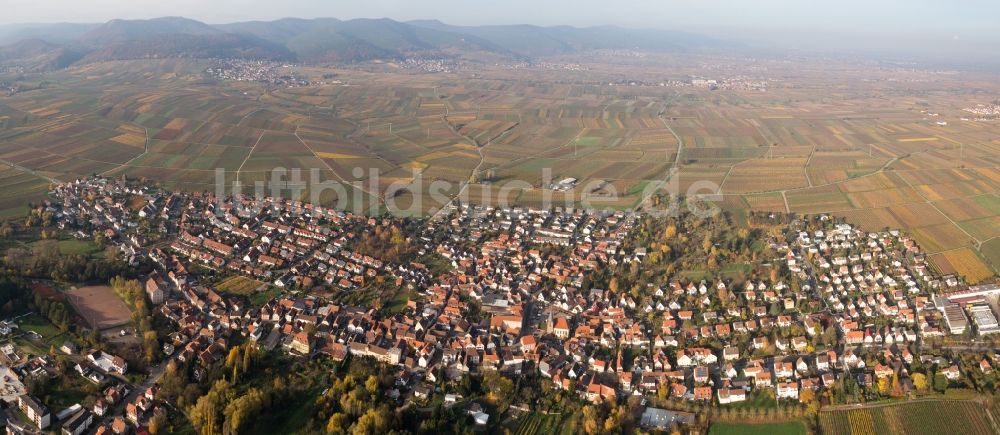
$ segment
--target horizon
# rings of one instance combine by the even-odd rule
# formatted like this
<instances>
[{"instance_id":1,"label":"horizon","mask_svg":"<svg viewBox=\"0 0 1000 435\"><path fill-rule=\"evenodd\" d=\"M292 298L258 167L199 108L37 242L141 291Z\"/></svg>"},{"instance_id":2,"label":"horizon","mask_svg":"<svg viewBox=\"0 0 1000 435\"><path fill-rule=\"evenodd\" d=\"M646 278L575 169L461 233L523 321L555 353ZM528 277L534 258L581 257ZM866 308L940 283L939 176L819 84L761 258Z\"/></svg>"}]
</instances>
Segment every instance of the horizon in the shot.
<instances>
[{"instance_id":1,"label":"horizon","mask_svg":"<svg viewBox=\"0 0 1000 435\"><path fill-rule=\"evenodd\" d=\"M923 51L951 54L957 51L987 55L1000 46L1000 31L990 19L1000 13L1000 5L983 0L966 0L957 5L945 5L931 1L886 0L873 4L858 0L850 0L829 4L806 4L792 0L767 0L750 3L737 3L715 0L694 3L638 0L613 10L594 0L533 2L525 0L513 0L498 10L470 6L458 0L429 0L416 4L402 0L383 0L361 3L335 4L314 0L300 0L278 5L260 0L220 0L209 4L192 0L182 0L165 3L149 0L92 0L88 1L52 0L40 4L26 0L13 0L13 4L0 19L0 25L75 24L100 24L114 19L139 20L173 16L188 18L214 25L253 21L273 21L285 18L390 19L397 21L436 20L458 26L515 25L592 27L615 26L630 29L674 30L726 39L733 39L785 49L818 49L838 51L903 51L917 53Z\"/></svg>"}]
</instances>

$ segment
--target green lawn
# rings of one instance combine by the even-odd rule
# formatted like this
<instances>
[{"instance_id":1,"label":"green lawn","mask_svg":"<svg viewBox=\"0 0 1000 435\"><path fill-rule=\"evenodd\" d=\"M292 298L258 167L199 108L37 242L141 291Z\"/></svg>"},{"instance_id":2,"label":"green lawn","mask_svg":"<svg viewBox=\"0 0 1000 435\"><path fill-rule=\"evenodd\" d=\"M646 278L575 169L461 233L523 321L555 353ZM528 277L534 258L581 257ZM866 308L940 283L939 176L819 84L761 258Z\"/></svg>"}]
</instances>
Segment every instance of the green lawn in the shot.
<instances>
[{"instance_id":1,"label":"green lawn","mask_svg":"<svg viewBox=\"0 0 1000 435\"><path fill-rule=\"evenodd\" d=\"M62 333L59 329L46 319L37 314L32 314L22 318L17 321L21 329L25 331L33 331L39 334L46 340Z\"/></svg>"},{"instance_id":2,"label":"green lawn","mask_svg":"<svg viewBox=\"0 0 1000 435\"><path fill-rule=\"evenodd\" d=\"M417 295L408 289L400 289L392 299L384 306L384 310L386 313L393 314L399 313L404 311L408 301L417 297Z\"/></svg>"},{"instance_id":3,"label":"green lawn","mask_svg":"<svg viewBox=\"0 0 1000 435\"><path fill-rule=\"evenodd\" d=\"M266 290L252 294L249 298L252 305L257 307L262 306L280 293L279 289L272 287L268 287Z\"/></svg>"},{"instance_id":4,"label":"green lawn","mask_svg":"<svg viewBox=\"0 0 1000 435\"><path fill-rule=\"evenodd\" d=\"M762 424L734 423L713 423L709 429L709 435L806 435L806 429L802 422L795 421L790 422Z\"/></svg>"},{"instance_id":5,"label":"green lawn","mask_svg":"<svg viewBox=\"0 0 1000 435\"><path fill-rule=\"evenodd\" d=\"M92 256L100 252L101 250L93 241L89 240L67 239L65 240L60 240L57 242L60 253L64 255L77 255ZM39 241L31 244L32 247L43 241Z\"/></svg>"},{"instance_id":6,"label":"green lawn","mask_svg":"<svg viewBox=\"0 0 1000 435\"><path fill-rule=\"evenodd\" d=\"M65 255L85 255L90 256L100 252L100 248L91 240L85 240L69 239L67 240L59 240L59 246L60 252Z\"/></svg>"}]
</instances>

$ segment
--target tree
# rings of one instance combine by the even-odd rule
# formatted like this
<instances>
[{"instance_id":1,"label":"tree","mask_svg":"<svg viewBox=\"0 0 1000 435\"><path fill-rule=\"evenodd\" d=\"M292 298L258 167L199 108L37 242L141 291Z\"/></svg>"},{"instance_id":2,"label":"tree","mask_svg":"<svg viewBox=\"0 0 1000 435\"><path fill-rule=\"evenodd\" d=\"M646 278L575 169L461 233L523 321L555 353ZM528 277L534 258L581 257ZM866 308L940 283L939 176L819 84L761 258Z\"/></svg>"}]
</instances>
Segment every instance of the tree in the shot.
<instances>
[{"instance_id":1,"label":"tree","mask_svg":"<svg viewBox=\"0 0 1000 435\"><path fill-rule=\"evenodd\" d=\"M811 404L815 399L815 392L812 390L807 388L802 390L799 395L799 399L801 403L807 404Z\"/></svg>"},{"instance_id":2,"label":"tree","mask_svg":"<svg viewBox=\"0 0 1000 435\"><path fill-rule=\"evenodd\" d=\"M878 392L883 395L888 395L890 388L890 384L889 379L885 378L880 378L877 383Z\"/></svg>"},{"instance_id":3,"label":"tree","mask_svg":"<svg viewBox=\"0 0 1000 435\"><path fill-rule=\"evenodd\" d=\"M143 346L144 350L144 354L147 364L151 364L156 358L159 347L159 343L156 332L150 330L143 333L143 338L144 342Z\"/></svg>"},{"instance_id":4,"label":"tree","mask_svg":"<svg viewBox=\"0 0 1000 435\"><path fill-rule=\"evenodd\" d=\"M345 414L339 412L332 414L327 423L326 430L327 434L341 434L345 433L349 423L348 418Z\"/></svg>"},{"instance_id":5,"label":"tree","mask_svg":"<svg viewBox=\"0 0 1000 435\"><path fill-rule=\"evenodd\" d=\"M379 390L379 383L378 379L374 375L370 375L365 382L365 386L366 390L369 394L373 396L377 394Z\"/></svg>"},{"instance_id":6,"label":"tree","mask_svg":"<svg viewBox=\"0 0 1000 435\"><path fill-rule=\"evenodd\" d=\"M256 417L264 410L270 406L270 398L265 394L256 388L251 388L244 394L227 405L224 412L225 416L225 422L224 426L226 434L235 434L242 433Z\"/></svg>"},{"instance_id":7,"label":"tree","mask_svg":"<svg viewBox=\"0 0 1000 435\"><path fill-rule=\"evenodd\" d=\"M911 377L914 388L919 391L923 391L927 389L928 385L926 376L922 373L914 373Z\"/></svg>"},{"instance_id":8,"label":"tree","mask_svg":"<svg viewBox=\"0 0 1000 435\"><path fill-rule=\"evenodd\" d=\"M157 412L150 420L148 426L149 433L153 435L165 434L170 432L167 427L167 423L168 423L165 412Z\"/></svg>"},{"instance_id":9,"label":"tree","mask_svg":"<svg viewBox=\"0 0 1000 435\"><path fill-rule=\"evenodd\" d=\"M946 391L948 387L948 381L943 373L937 373L934 377L933 386L935 390L942 393Z\"/></svg>"},{"instance_id":10,"label":"tree","mask_svg":"<svg viewBox=\"0 0 1000 435\"><path fill-rule=\"evenodd\" d=\"M889 394L894 397L902 397L903 393L902 385L900 383L898 373L894 373L891 379Z\"/></svg>"},{"instance_id":11,"label":"tree","mask_svg":"<svg viewBox=\"0 0 1000 435\"><path fill-rule=\"evenodd\" d=\"M368 409L358 420L352 428L353 435L371 435L380 434L386 431L390 426L391 412L387 406L383 405L375 409Z\"/></svg>"},{"instance_id":12,"label":"tree","mask_svg":"<svg viewBox=\"0 0 1000 435\"><path fill-rule=\"evenodd\" d=\"M513 397L514 389L514 385L512 381L495 371L490 371L483 375L483 385L487 393L487 398L499 408L505 410L509 405Z\"/></svg>"},{"instance_id":13,"label":"tree","mask_svg":"<svg viewBox=\"0 0 1000 435\"><path fill-rule=\"evenodd\" d=\"M600 424L599 422L600 418L598 410L593 405L588 405L583 408L582 415L583 422L582 423L584 433L591 435L600 433Z\"/></svg>"}]
</instances>

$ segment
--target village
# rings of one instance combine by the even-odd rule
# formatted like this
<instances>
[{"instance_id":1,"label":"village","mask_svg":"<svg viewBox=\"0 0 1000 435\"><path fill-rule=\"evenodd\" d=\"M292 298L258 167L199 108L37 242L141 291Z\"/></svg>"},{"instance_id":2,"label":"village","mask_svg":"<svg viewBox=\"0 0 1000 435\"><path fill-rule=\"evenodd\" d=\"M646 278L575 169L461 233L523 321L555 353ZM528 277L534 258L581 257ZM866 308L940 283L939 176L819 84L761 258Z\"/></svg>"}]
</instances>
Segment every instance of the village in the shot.
<instances>
[{"instance_id":1,"label":"village","mask_svg":"<svg viewBox=\"0 0 1000 435\"><path fill-rule=\"evenodd\" d=\"M208 194L170 192L133 182L92 177L58 185L45 207L63 230L81 238L101 237L131 262L146 257L154 264L142 287L155 315L167 320L172 329L161 349L168 359L192 365L194 379L201 379L239 342L308 359L371 358L394 368L395 384L387 396L403 403L425 403L440 392L434 385L494 371L513 378L530 371L550 380L552 387L593 403L618 403L636 395L652 400L641 420L648 429L664 429L693 419L691 414L664 409L682 402L724 407L767 400L804 406L838 403L853 395L870 399L905 396L943 377L945 385L992 372L997 360L993 352L977 354L975 367L927 344L944 340L987 336L1000 330L996 315L1000 286L967 286L954 277L936 277L913 240L895 230L869 233L822 216L811 230L800 221L786 224L782 236L764 239L773 273L738 282L718 275L695 280L670 276L627 289L595 277L603 271L641 269L662 252L635 241L645 219L640 213L460 206L436 227L410 226L398 218L361 216L291 200L219 197ZM77 355L73 371L106 389L90 409L50 410L23 387L3 397L32 423L13 427L26 434L60 423L64 434L142 432L168 404L157 399L156 371L140 383L127 382L125 360L107 352L65 349L64 353ZM254 303L245 296L228 294L203 281L214 275L241 276L260 282L272 297ZM39 356L17 366L16 348L3 351L14 376L24 380L37 370L51 370L52 357ZM366 304L341 303L337 298L387 286L399 289L394 301L377 297ZM499 419L474 403L465 405L475 424L485 426ZM381 244L368 240L379 234L393 234ZM437 259L439 264L425 264L415 259ZM454 393L443 399L454 404Z\"/></svg>"}]
</instances>

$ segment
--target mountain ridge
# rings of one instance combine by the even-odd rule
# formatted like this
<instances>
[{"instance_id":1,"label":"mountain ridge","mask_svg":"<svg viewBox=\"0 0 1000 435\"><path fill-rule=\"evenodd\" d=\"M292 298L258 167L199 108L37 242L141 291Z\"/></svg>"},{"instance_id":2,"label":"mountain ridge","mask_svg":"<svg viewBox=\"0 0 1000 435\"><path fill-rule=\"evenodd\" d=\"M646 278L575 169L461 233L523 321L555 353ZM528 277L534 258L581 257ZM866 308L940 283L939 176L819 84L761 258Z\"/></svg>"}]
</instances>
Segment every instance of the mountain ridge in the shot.
<instances>
[{"instance_id":1,"label":"mountain ridge","mask_svg":"<svg viewBox=\"0 0 1000 435\"><path fill-rule=\"evenodd\" d=\"M117 59L161 57L245 57L311 63L346 62L398 59L414 56L447 57L472 57L485 55L520 59L572 53L598 49L638 49L654 51L681 51L722 46L721 42L698 35L676 32L627 29L613 26L589 27L517 25L463 26L450 25L437 20L398 21L386 18L341 20L336 18L286 18L269 21L251 21L213 25L182 17L161 17L147 20L114 19L102 24L78 24L70 23L23 25L0 25L0 42L20 37L15 43L0 46L0 63L11 64L21 62L35 69L62 67L72 64ZM58 62L38 61L55 57L62 59Z\"/></svg>"}]
</instances>

